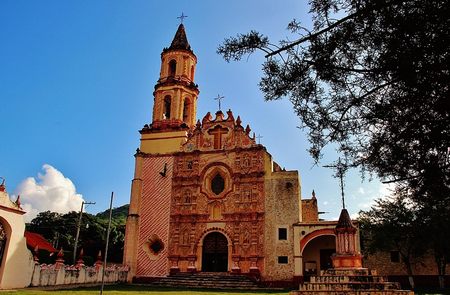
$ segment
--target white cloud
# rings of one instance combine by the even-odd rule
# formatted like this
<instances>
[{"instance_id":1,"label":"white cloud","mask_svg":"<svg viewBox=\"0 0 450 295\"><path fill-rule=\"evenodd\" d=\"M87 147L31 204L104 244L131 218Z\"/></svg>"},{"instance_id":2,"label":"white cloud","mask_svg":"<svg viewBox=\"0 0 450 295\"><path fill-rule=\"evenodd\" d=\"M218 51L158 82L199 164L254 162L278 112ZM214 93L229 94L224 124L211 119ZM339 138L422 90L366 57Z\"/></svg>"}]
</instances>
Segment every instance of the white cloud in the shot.
<instances>
[{"instance_id":1,"label":"white cloud","mask_svg":"<svg viewBox=\"0 0 450 295\"><path fill-rule=\"evenodd\" d=\"M358 205L358 209L361 210L365 210L365 211L370 209L372 205L373 206L375 204L374 199L369 199L364 202L359 203Z\"/></svg>"},{"instance_id":2,"label":"white cloud","mask_svg":"<svg viewBox=\"0 0 450 295\"><path fill-rule=\"evenodd\" d=\"M378 193L380 198L388 197L388 196L392 195L393 191L395 187L395 185L393 184L387 184L381 183L379 187Z\"/></svg>"},{"instance_id":3,"label":"white cloud","mask_svg":"<svg viewBox=\"0 0 450 295\"><path fill-rule=\"evenodd\" d=\"M365 193L365 191L363 187L359 187L358 189L358 193L362 195L366 194Z\"/></svg>"},{"instance_id":4,"label":"white cloud","mask_svg":"<svg viewBox=\"0 0 450 295\"><path fill-rule=\"evenodd\" d=\"M375 205L375 200L380 198L382 199L387 197L391 195L395 185L389 184L378 183L378 187L375 187L374 191L370 189L366 191L362 188L359 189L365 192L363 193L364 197L357 205L358 212L359 210L363 210L365 211L370 210L371 207Z\"/></svg>"},{"instance_id":5,"label":"white cloud","mask_svg":"<svg viewBox=\"0 0 450 295\"><path fill-rule=\"evenodd\" d=\"M355 220L359 218L359 212L355 213L354 213L350 215L350 218L353 220Z\"/></svg>"},{"instance_id":6,"label":"white cloud","mask_svg":"<svg viewBox=\"0 0 450 295\"><path fill-rule=\"evenodd\" d=\"M47 211L47 210L60 213L66 213L70 211L78 211L83 200L82 195L77 193L75 186L72 181L55 168L45 163L42 168L44 173L38 173L37 179L33 177L29 177L20 183L16 190L16 194L20 195L20 199L22 204L22 208L26 211L25 218L27 222L31 221L40 212Z\"/></svg>"}]
</instances>

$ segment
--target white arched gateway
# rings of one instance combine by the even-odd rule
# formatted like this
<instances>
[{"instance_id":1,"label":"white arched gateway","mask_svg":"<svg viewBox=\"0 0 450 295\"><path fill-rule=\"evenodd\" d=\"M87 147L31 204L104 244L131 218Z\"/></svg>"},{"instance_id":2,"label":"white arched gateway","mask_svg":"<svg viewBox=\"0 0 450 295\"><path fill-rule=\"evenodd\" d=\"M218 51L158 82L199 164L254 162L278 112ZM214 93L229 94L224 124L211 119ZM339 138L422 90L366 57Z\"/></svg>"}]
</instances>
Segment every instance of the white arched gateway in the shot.
<instances>
[{"instance_id":1,"label":"white arched gateway","mask_svg":"<svg viewBox=\"0 0 450 295\"><path fill-rule=\"evenodd\" d=\"M22 288L28 286L31 280L34 263L31 253L27 248L26 244L26 240L24 236L25 224L23 217L24 211L22 210L18 201L14 202L10 200L5 188L4 181L0 186L0 289Z\"/></svg>"}]
</instances>

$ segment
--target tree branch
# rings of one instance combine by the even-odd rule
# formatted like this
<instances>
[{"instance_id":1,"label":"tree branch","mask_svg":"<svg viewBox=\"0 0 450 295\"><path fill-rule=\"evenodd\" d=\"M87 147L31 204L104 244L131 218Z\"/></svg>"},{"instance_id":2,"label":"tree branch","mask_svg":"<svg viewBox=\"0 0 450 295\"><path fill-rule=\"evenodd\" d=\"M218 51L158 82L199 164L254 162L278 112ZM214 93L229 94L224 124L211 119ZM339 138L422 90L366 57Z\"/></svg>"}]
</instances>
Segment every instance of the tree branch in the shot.
<instances>
[{"instance_id":1,"label":"tree branch","mask_svg":"<svg viewBox=\"0 0 450 295\"><path fill-rule=\"evenodd\" d=\"M365 73L370 73L380 69L376 68L378 69L360 69L343 67L330 65L333 69L341 70L350 72ZM318 63L310 60L302 60L305 62L312 65L316 65Z\"/></svg>"},{"instance_id":2,"label":"tree branch","mask_svg":"<svg viewBox=\"0 0 450 295\"><path fill-rule=\"evenodd\" d=\"M274 55L293 47L304 42L314 38L321 34L331 30L342 23L347 21L348 20L361 13L361 11L358 11L345 17L341 19L329 26L315 33L309 35L300 39L273 52L266 55L265 58L267 58Z\"/></svg>"},{"instance_id":3,"label":"tree branch","mask_svg":"<svg viewBox=\"0 0 450 295\"><path fill-rule=\"evenodd\" d=\"M356 102L363 100L363 99L379 90L396 82L396 80L393 80L380 85L376 87L367 92L363 95L359 97L354 98L349 104L343 111L341 115L339 120L337 121L337 125L329 136L330 138L334 136L338 130L345 115L350 109L350 108L354 106Z\"/></svg>"},{"instance_id":4,"label":"tree branch","mask_svg":"<svg viewBox=\"0 0 450 295\"><path fill-rule=\"evenodd\" d=\"M366 10L367 9L361 9L339 20L325 28L315 33L309 35L300 39L273 52L266 55L265 58L267 58L274 55L293 47L304 42L312 39L324 33L329 31L350 19L360 14ZM388 6L398 1L394 0L390 3L383 3L386 5L382 5L378 8Z\"/></svg>"}]
</instances>

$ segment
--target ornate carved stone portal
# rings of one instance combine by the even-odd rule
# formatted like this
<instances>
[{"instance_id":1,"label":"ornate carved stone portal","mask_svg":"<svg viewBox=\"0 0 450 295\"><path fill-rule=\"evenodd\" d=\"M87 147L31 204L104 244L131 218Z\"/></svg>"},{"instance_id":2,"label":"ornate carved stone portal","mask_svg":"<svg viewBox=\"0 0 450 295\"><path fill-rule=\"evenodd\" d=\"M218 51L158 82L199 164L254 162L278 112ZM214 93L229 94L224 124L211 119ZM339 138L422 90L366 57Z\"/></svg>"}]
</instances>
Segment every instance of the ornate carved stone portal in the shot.
<instances>
[{"instance_id":1,"label":"ornate carved stone portal","mask_svg":"<svg viewBox=\"0 0 450 295\"><path fill-rule=\"evenodd\" d=\"M263 266L263 244L259 237L264 235L264 171L263 158L265 150L250 137L242 126L235 121L231 111L227 112L227 119L220 110L214 120L208 113L200 124L199 123L181 148L181 152L175 154L172 188L172 202L170 218L170 235L174 239L168 253L171 260L171 271L225 271L238 270L242 272L250 272L250 267L260 270ZM222 232L210 231L212 227L218 227Z\"/></svg>"}]
</instances>

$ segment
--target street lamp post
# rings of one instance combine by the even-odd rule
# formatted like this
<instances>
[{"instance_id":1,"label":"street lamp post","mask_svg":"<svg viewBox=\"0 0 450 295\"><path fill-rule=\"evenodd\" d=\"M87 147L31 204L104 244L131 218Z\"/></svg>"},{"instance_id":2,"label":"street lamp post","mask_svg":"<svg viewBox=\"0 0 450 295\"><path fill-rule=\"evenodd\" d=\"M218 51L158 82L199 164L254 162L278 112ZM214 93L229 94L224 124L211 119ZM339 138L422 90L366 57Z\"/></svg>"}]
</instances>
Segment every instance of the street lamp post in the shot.
<instances>
[{"instance_id":1,"label":"street lamp post","mask_svg":"<svg viewBox=\"0 0 450 295\"><path fill-rule=\"evenodd\" d=\"M75 239L73 255L73 264L77 263L76 262L76 256L77 248L79 237L81 224L83 211L84 205L93 204L95 204L95 202L88 202L82 201L77 227L76 237Z\"/></svg>"}]
</instances>

